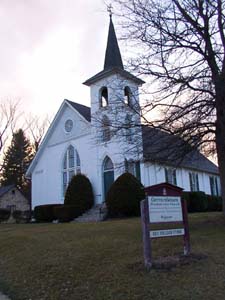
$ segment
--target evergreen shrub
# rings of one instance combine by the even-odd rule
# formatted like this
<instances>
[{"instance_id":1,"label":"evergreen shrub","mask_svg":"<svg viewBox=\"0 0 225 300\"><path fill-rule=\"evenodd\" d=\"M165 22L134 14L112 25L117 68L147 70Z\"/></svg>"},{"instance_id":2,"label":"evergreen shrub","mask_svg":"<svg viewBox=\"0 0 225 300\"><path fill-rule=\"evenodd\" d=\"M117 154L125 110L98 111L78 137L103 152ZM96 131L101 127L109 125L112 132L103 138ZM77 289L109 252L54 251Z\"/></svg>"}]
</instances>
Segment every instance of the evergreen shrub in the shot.
<instances>
[{"instance_id":1,"label":"evergreen shrub","mask_svg":"<svg viewBox=\"0 0 225 300\"><path fill-rule=\"evenodd\" d=\"M109 216L113 217L128 216L140 216L140 201L145 199L145 194L143 185L130 173L125 173L120 176L117 179L112 185L107 193L106 202L107 207Z\"/></svg>"},{"instance_id":2,"label":"evergreen shrub","mask_svg":"<svg viewBox=\"0 0 225 300\"><path fill-rule=\"evenodd\" d=\"M77 207L77 211L76 215L78 216L84 213L84 212L92 207L94 203L94 197L93 193L92 186L89 180L85 175L82 174L78 174L73 176L67 188L65 196L64 204L67 206L67 205L71 205L75 207Z\"/></svg>"},{"instance_id":3,"label":"evergreen shrub","mask_svg":"<svg viewBox=\"0 0 225 300\"><path fill-rule=\"evenodd\" d=\"M64 205L60 206L54 207L54 215L55 215L57 220L59 220L59 222L67 222L71 221L76 218L80 215L82 214L78 207L74 205Z\"/></svg>"},{"instance_id":4,"label":"evergreen shrub","mask_svg":"<svg viewBox=\"0 0 225 300\"><path fill-rule=\"evenodd\" d=\"M0 222L3 222L8 220L10 216L10 212L11 214L10 210L1 208L0 211Z\"/></svg>"},{"instance_id":5,"label":"evergreen shrub","mask_svg":"<svg viewBox=\"0 0 225 300\"><path fill-rule=\"evenodd\" d=\"M40 205L35 207L34 210L34 218L35 218L37 222L52 222L52 221L57 219L55 215L54 214L54 208L60 206L62 206L62 204L50 204L46 205Z\"/></svg>"},{"instance_id":6,"label":"evergreen shrub","mask_svg":"<svg viewBox=\"0 0 225 300\"><path fill-rule=\"evenodd\" d=\"M222 211L222 197L216 196L207 195L208 207L208 211Z\"/></svg>"},{"instance_id":7,"label":"evergreen shrub","mask_svg":"<svg viewBox=\"0 0 225 300\"><path fill-rule=\"evenodd\" d=\"M183 192L182 196L187 202L187 206L188 212L192 213L193 212L204 212L208 210L208 200L207 195L203 192L199 191L197 192Z\"/></svg>"}]
</instances>

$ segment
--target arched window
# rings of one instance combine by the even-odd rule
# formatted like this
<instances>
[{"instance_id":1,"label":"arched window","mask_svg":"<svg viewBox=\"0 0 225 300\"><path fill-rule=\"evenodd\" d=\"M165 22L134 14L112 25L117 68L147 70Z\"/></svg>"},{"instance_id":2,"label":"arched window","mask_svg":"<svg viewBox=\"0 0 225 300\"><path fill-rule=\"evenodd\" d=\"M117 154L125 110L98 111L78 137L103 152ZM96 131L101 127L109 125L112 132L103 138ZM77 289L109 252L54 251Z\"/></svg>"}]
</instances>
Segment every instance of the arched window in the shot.
<instances>
[{"instance_id":1,"label":"arched window","mask_svg":"<svg viewBox=\"0 0 225 300\"><path fill-rule=\"evenodd\" d=\"M103 162L103 171L104 189L104 198L106 198L106 195L110 187L114 181L114 166L112 160L107 156L106 156Z\"/></svg>"},{"instance_id":2,"label":"arched window","mask_svg":"<svg viewBox=\"0 0 225 300\"><path fill-rule=\"evenodd\" d=\"M66 189L70 181L74 175L80 173L81 171L80 160L78 152L74 148L71 144L67 149L64 155L63 162L63 169L62 173L63 173L62 179L63 183L63 195L65 195Z\"/></svg>"},{"instance_id":3,"label":"arched window","mask_svg":"<svg viewBox=\"0 0 225 300\"><path fill-rule=\"evenodd\" d=\"M108 106L108 91L107 87L102 87L100 91L100 107L104 107Z\"/></svg>"},{"instance_id":4,"label":"arched window","mask_svg":"<svg viewBox=\"0 0 225 300\"><path fill-rule=\"evenodd\" d=\"M127 114L125 120L125 136L127 141L130 142L132 141L132 120L131 116Z\"/></svg>"},{"instance_id":5,"label":"arched window","mask_svg":"<svg viewBox=\"0 0 225 300\"><path fill-rule=\"evenodd\" d=\"M107 116L103 116L102 121L102 141L105 142L109 141L111 139L110 124L111 126L109 118Z\"/></svg>"},{"instance_id":6,"label":"arched window","mask_svg":"<svg viewBox=\"0 0 225 300\"><path fill-rule=\"evenodd\" d=\"M129 106L131 106L131 91L129 87L127 85L124 89L124 103L128 105Z\"/></svg>"}]
</instances>

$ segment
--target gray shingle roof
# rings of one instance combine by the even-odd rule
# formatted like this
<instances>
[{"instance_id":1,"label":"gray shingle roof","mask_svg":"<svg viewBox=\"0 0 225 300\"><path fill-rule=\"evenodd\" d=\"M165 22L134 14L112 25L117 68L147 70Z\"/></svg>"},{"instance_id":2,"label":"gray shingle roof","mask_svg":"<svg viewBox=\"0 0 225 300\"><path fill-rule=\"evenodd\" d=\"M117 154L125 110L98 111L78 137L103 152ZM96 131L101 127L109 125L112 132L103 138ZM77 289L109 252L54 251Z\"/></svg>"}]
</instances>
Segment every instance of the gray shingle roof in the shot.
<instances>
[{"instance_id":1,"label":"gray shingle roof","mask_svg":"<svg viewBox=\"0 0 225 300\"><path fill-rule=\"evenodd\" d=\"M0 187L0 197L2 197L2 196L16 186L14 185L7 185L9 186L4 186Z\"/></svg>"},{"instance_id":2,"label":"gray shingle roof","mask_svg":"<svg viewBox=\"0 0 225 300\"><path fill-rule=\"evenodd\" d=\"M132 80L138 84L142 84L145 83L144 81L133 75L125 70L122 69L117 67L112 67L112 68L105 70L102 71L98 73L84 82L82 83L84 84L88 86L89 86L92 84L105 77L116 73L121 75L126 78Z\"/></svg>"},{"instance_id":3,"label":"gray shingle roof","mask_svg":"<svg viewBox=\"0 0 225 300\"><path fill-rule=\"evenodd\" d=\"M65 99L72 107L73 105L73 109L74 107L86 120L90 122L91 120L91 112L90 107L85 106L69 100Z\"/></svg>"},{"instance_id":4,"label":"gray shingle roof","mask_svg":"<svg viewBox=\"0 0 225 300\"><path fill-rule=\"evenodd\" d=\"M142 126L143 146L143 156L146 161L150 161L162 164L167 164L176 167L182 167L199 171L217 174L219 174L218 167L197 150L196 149L192 150L190 145L189 145L183 140L177 136L171 135L158 129L147 127L149 126Z\"/></svg>"}]
</instances>

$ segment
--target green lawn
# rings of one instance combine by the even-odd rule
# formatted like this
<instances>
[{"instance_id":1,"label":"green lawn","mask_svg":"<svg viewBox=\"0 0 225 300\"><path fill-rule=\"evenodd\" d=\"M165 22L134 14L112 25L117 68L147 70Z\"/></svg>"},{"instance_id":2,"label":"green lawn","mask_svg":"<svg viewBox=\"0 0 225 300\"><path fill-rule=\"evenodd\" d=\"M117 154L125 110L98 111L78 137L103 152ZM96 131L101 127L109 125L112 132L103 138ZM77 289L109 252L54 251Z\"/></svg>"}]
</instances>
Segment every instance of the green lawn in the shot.
<instances>
[{"instance_id":1,"label":"green lawn","mask_svg":"<svg viewBox=\"0 0 225 300\"><path fill-rule=\"evenodd\" d=\"M37 300L58 300L113 299L117 300L136 299L144 300L157 299L164 299L169 300L184 299L225 299L225 221L220 213L207 213L189 215L191 240L193 253L205 257L200 260L194 260L187 264L168 270L153 270L149 272L145 271L143 265L141 231L141 227L139 218L111 221L94 224L40 224L12 225L0 224L0 290L8 294L14 300L24 300L28 299ZM159 239L153 241L153 253L154 257L172 255L182 251L182 238Z\"/></svg>"}]
</instances>

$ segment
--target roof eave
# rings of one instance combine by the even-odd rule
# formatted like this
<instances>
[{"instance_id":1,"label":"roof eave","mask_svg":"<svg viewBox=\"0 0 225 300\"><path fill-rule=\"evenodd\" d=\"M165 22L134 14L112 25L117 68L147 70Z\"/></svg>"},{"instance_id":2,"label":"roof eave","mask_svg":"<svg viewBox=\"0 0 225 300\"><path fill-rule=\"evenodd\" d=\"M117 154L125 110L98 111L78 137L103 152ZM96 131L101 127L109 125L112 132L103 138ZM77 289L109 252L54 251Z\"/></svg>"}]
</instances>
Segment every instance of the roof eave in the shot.
<instances>
[{"instance_id":1,"label":"roof eave","mask_svg":"<svg viewBox=\"0 0 225 300\"><path fill-rule=\"evenodd\" d=\"M102 71L93 76L84 82L82 83L85 85L90 86L96 82L104 78L117 73L126 78L130 80L134 81L139 85L141 85L145 83L143 80L133 75L127 71L124 70L117 67L115 67L110 69Z\"/></svg>"},{"instance_id":2,"label":"roof eave","mask_svg":"<svg viewBox=\"0 0 225 300\"><path fill-rule=\"evenodd\" d=\"M217 170L205 170L198 168L185 166L187 165L179 164L181 165L177 165L169 161L163 161L159 159L152 159L148 157L145 156L143 160L145 162L149 162L161 165L162 166L170 166L176 168L183 168L194 171L207 173L209 174L213 174L219 176L219 171Z\"/></svg>"},{"instance_id":3,"label":"roof eave","mask_svg":"<svg viewBox=\"0 0 225 300\"><path fill-rule=\"evenodd\" d=\"M29 179L31 178L31 175L36 165L39 158L42 153L44 147L47 142L49 135L50 137L51 132L53 129L57 119L59 116L65 104L67 105L73 110L88 124L90 124L90 122L75 109L69 102L71 100L65 99L64 100L56 114L43 139L35 156L28 168L27 173L26 171L25 177Z\"/></svg>"}]
</instances>

